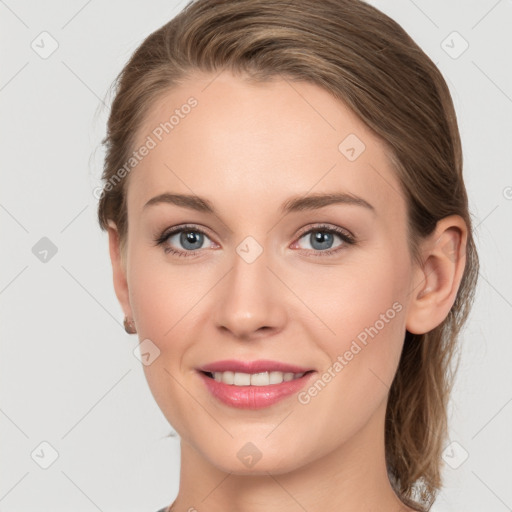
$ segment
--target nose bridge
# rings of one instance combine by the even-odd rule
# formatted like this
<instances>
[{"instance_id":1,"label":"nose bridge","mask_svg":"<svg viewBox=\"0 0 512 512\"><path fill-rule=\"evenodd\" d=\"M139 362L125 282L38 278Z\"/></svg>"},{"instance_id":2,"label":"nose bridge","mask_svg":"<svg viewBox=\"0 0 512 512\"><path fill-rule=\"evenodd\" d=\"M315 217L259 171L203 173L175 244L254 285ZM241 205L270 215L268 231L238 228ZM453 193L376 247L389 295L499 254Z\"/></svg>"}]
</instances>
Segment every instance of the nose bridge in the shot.
<instances>
[{"instance_id":1,"label":"nose bridge","mask_svg":"<svg viewBox=\"0 0 512 512\"><path fill-rule=\"evenodd\" d=\"M271 257L270 250L265 248L252 236L248 236L236 246L232 261L232 267L225 280L220 290L221 296L217 302L215 315L217 326L226 328L236 336L245 337L249 336L263 327L275 329L280 329L285 319L284 313L285 309L278 288L279 284L275 276L267 267L271 265Z\"/></svg>"}]
</instances>

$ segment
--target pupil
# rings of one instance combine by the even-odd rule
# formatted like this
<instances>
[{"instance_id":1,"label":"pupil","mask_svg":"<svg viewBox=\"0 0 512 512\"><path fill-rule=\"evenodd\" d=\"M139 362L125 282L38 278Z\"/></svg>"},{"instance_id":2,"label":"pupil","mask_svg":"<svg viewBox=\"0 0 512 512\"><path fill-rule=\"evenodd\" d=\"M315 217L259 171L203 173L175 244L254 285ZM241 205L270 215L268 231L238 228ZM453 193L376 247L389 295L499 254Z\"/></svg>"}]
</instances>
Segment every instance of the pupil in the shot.
<instances>
[{"instance_id":1,"label":"pupil","mask_svg":"<svg viewBox=\"0 0 512 512\"><path fill-rule=\"evenodd\" d=\"M202 243L202 234L191 231L183 233L182 232L181 238L181 242L183 246L184 247L193 250L201 247ZM198 243L199 241L199 243L198 247L191 247L187 244L196 244Z\"/></svg>"},{"instance_id":2,"label":"pupil","mask_svg":"<svg viewBox=\"0 0 512 512\"><path fill-rule=\"evenodd\" d=\"M315 248L322 249L326 249L330 247L323 245L325 244L329 245L329 243L332 243L332 239L333 235L332 233L320 232L316 232L312 245ZM315 247L314 243L317 243L317 241L320 245L320 247Z\"/></svg>"}]
</instances>

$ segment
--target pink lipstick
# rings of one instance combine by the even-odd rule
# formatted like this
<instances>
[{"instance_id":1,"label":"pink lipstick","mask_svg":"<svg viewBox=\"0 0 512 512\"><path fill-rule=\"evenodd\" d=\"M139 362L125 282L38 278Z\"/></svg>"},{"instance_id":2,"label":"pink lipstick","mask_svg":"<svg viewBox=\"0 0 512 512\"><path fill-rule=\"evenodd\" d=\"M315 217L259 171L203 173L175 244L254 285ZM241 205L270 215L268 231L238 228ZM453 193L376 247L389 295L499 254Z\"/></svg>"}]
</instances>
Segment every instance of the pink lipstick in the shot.
<instances>
[{"instance_id":1,"label":"pink lipstick","mask_svg":"<svg viewBox=\"0 0 512 512\"><path fill-rule=\"evenodd\" d=\"M225 404L233 407L247 409L259 409L270 406L300 391L310 380L312 375L316 373L314 369L268 360L247 361L225 360L209 364L198 368L198 372L210 393L216 398Z\"/></svg>"}]
</instances>

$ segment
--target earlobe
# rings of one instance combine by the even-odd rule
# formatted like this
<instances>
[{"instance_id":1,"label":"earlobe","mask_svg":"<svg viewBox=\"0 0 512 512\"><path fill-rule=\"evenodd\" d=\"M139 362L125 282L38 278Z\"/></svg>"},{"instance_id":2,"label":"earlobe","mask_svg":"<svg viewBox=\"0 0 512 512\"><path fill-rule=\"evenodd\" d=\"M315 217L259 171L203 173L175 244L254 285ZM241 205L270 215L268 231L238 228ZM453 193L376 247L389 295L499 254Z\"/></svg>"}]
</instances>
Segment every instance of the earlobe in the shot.
<instances>
[{"instance_id":1,"label":"earlobe","mask_svg":"<svg viewBox=\"0 0 512 512\"><path fill-rule=\"evenodd\" d=\"M115 292L125 316L129 318L133 318L129 297L129 290L126 275L126 265L121 254L120 239L117 227L113 221L108 222L109 251L112 265L113 275L113 283Z\"/></svg>"},{"instance_id":2,"label":"earlobe","mask_svg":"<svg viewBox=\"0 0 512 512\"><path fill-rule=\"evenodd\" d=\"M432 330L444 321L455 301L465 267L466 257L467 225L458 214L443 218L439 221L434 232L422 243L423 265L416 270L411 296L406 325L407 330L413 334L423 334Z\"/></svg>"}]
</instances>

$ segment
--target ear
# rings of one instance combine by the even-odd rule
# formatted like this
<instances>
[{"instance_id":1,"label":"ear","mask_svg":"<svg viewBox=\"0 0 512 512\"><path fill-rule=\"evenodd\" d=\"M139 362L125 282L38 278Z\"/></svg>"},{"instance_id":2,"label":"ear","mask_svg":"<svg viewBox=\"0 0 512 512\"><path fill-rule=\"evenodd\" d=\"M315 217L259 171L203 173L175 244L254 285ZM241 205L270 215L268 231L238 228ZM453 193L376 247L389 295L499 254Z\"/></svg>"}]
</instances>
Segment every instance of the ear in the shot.
<instances>
[{"instance_id":1,"label":"ear","mask_svg":"<svg viewBox=\"0 0 512 512\"><path fill-rule=\"evenodd\" d=\"M113 282L116 295L125 315L130 319L133 319L131 307L129 299L129 291L126 276L126 262L121 253L120 243L120 239L117 227L112 221L108 221L108 225L109 249L113 272Z\"/></svg>"},{"instance_id":2,"label":"ear","mask_svg":"<svg viewBox=\"0 0 512 512\"><path fill-rule=\"evenodd\" d=\"M451 215L438 221L435 231L423 242L421 248L423 265L415 271L413 283L412 297L409 304L406 323L406 329L413 334L423 334L430 331L442 323L447 316L455 301L464 270L466 261L467 226L464 220L459 215Z\"/></svg>"}]
</instances>

